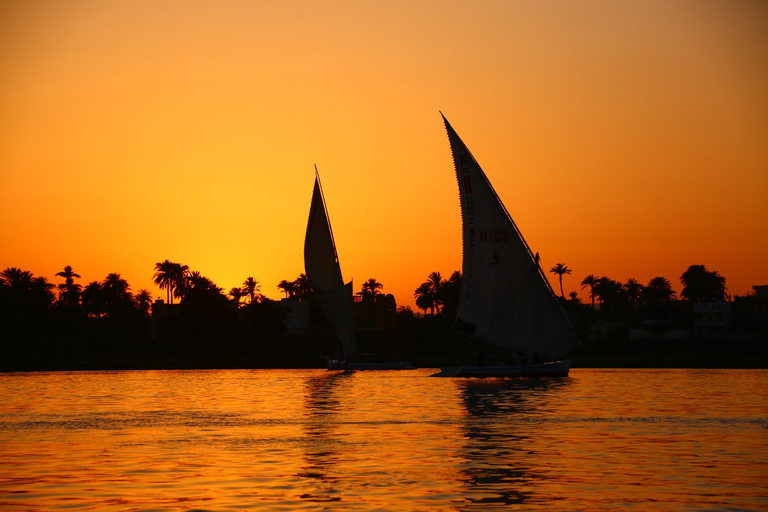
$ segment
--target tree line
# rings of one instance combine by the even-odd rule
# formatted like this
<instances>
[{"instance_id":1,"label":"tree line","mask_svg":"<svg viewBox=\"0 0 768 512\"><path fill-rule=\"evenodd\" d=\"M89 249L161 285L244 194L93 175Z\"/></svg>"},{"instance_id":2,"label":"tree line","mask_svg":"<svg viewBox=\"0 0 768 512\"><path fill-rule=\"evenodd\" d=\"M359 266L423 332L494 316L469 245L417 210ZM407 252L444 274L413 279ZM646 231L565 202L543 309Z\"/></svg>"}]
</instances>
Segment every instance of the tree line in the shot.
<instances>
[{"instance_id":1,"label":"tree line","mask_svg":"<svg viewBox=\"0 0 768 512\"><path fill-rule=\"evenodd\" d=\"M716 271L710 271L703 265L691 265L679 276L682 289L678 297L669 279L662 276L653 277L645 286L632 277L623 283L605 276L588 275L581 282L581 289L586 291L591 303L584 304L576 291L566 297L563 288L563 277L571 274L572 270L563 263L558 263L549 269L550 273L556 275L560 301L583 342L590 341L593 326L599 321L620 323L629 328L635 327L644 328L650 323L656 331L662 332L666 329L687 328L693 324L693 311L690 304L716 299L723 301L729 300L725 278ZM439 272L431 272L426 281L414 290L415 304L429 316L443 317L446 324L450 325L455 318L461 287L461 272L455 271L449 279L444 279Z\"/></svg>"},{"instance_id":2,"label":"tree line","mask_svg":"<svg viewBox=\"0 0 768 512\"><path fill-rule=\"evenodd\" d=\"M153 281L165 294L164 301L155 301L147 289L132 292L130 285L119 273L110 273L103 280L79 284L80 275L69 264L56 274L57 283L12 266L0 272L0 353L5 367L29 360L67 361L88 358L172 358L224 356L278 358L292 351L298 353L306 348L291 346L283 337L285 309L263 295L259 281L249 276L238 286L225 291L210 279L182 264L165 260L155 264ZM666 277L654 277L645 286L633 279L622 283L604 276L589 275L581 281L581 288L587 291L593 306L583 305L576 292L564 297L562 281L572 270L560 262L549 270L558 277L560 297L567 311L581 316L586 326L599 315L605 317L625 315L643 305L669 303L678 297ZM449 326L456 313L461 287L461 273L455 270L447 279L435 270L414 291L415 306L431 318L443 318L442 323ZM725 278L701 265L691 265L680 277L682 288L680 298L693 302L715 299L727 300ZM313 297L307 275L300 274L294 280L281 280L277 287L288 299L310 302L311 313ZM365 301L383 295L383 284L372 278L365 281L356 295ZM408 306L397 310L402 324L414 326L404 319L415 316ZM321 316L314 307L316 320Z\"/></svg>"},{"instance_id":3,"label":"tree line","mask_svg":"<svg viewBox=\"0 0 768 512\"><path fill-rule=\"evenodd\" d=\"M64 281L54 285L48 279L14 267L9 267L0 273L0 293L7 308L14 310L38 307L42 309L55 308L81 313L86 317L94 319L116 317L130 313L140 316L149 316L153 300L152 294L146 288L131 294L129 283L118 273L109 273L103 281L93 281L84 286L74 281L82 277L69 264L55 275ZM206 296L211 301L228 301L230 306L236 309L246 305L269 301L261 292L261 283L252 277L247 277L241 286L232 288L226 293L210 279L184 265L166 260L156 263L153 282L166 293L166 303L199 301ZM667 277L655 277L645 286L632 277L623 283L607 277L590 274L581 281L581 289L587 289L592 304L628 303L635 305L642 303L674 300L678 297ZM455 313L461 286L461 272L455 271L445 280L439 271L434 271L414 291L415 305L426 313L449 315ZM716 271L710 271L703 265L691 265L679 278L683 286L680 297L694 303L712 299L727 300L726 279ZM311 292L311 285L303 272L295 280L282 280L276 287L289 299L306 300ZM357 295L366 297L380 295L383 287L374 277L364 282ZM549 270L558 277L561 298L565 299L562 280L573 271L564 264L558 263ZM577 292L570 292L568 301L580 303Z\"/></svg>"},{"instance_id":4,"label":"tree line","mask_svg":"<svg viewBox=\"0 0 768 512\"><path fill-rule=\"evenodd\" d=\"M665 277L660 276L652 278L647 285L643 285L633 278L628 279L626 283L621 283L605 276L599 277L590 273L581 283L581 289L588 288L591 301L594 306L596 298L600 304L607 302L628 302L636 305L642 302L668 301L676 298L676 293L672 288L670 281ZM680 277L680 282L683 286L680 296L684 299L693 302L701 302L713 299L724 301L727 299L726 279L716 271L710 271L703 265L691 265ZM558 276L561 297L564 298L562 282L563 275L571 274L571 270L564 263L558 263L549 270ZM578 300L576 292L571 292L570 300Z\"/></svg>"},{"instance_id":5,"label":"tree line","mask_svg":"<svg viewBox=\"0 0 768 512\"><path fill-rule=\"evenodd\" d=\"M129 284L119 273L110 273L104 279L83 285L76 281L81 277L69 264L56 274L62 281L54 284L46 278L15 267L5 268L0 275L0 367L47 366L65 365L69 362L83 360L158 359L250 356L257 352L266 353L276 344L282 329L283 315L281 308L261 295L259 282L251 276L227 294L210 279L184 265L166 260L155 265L154 281L166 294L166 302L153 300L152 294L144 288L133 293ZM176 300L184 307L173 307Z\"/></svg>"},{"instance_id":6,"label":"tree line","mask_svg":"<svg viewBox=\"0 0 768 512\"><path fill-rule=\"evenodd\" d=\"M677 296L669 280L661 276L652 278L647 285L643 285L633 278L628 279L625 284L605 276L599 277L590 273L581 283L581 289L588 289L592 305L597 301L600 305L624 302L635 305L643 303L674 300ZM426 281L413 291L417 307L432 314L445 312L454 313L461 286L461 273L455 270L446 281L439 272L431 272ZM680 281L683 286L680 297L692 302L699 302L715 299L725 301L727 298L725 280L717 271L710 271L703 265L692 265L680 276ZM573 272L563 263L558 263L548 270L558 277L561 298L565 300L563 289L563 276ZM569 300L576 303L582 302L577 292L570 292Z\"/></svg>"},{"instance_id":7,"label":"tree line","mask_svg":"<svg viewBox=\"0 0 768 512\"><path fill-rule=\"evenodd\" d=\"M183 264L166 260L155 264L153 281L164 294L156 300L147 289L133 292L129 283L118 273L110 273L103 280L80 284L81 277L70 264L55 274L61 280L52 283L47 278L13 266L0 272L0 368L10 368L42 362L51 365L86 359L106 360L151 358L168 359L237 357L278 359L301 353L325 353L322 346L298 347L299 338L285 339L285 308L262 294L260 281L249 275L241 285L226 291L207 277ZM327 339L328 324L317 309L307 276L303 273L292 280L282 280L276 287L290 300L309 302L311 321L321 326L318 335ZM365 281L356 295L363 301L383 296L383 284L372 278Z\"/></svg>"}]
</instances>

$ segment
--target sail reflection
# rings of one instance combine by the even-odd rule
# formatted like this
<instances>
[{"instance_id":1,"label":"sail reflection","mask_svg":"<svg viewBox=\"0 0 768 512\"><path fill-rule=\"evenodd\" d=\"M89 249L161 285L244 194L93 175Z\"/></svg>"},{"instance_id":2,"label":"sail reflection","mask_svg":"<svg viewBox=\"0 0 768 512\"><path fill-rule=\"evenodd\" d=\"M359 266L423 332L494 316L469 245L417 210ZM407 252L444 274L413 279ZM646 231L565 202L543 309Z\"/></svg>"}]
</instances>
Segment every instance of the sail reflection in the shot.
<instances>
[{"instance_id":1,"label":"sail reflection","mask_svg":"<svg viewBox=\"0 0 768 512\"><path fill-rule=\"evenodd\" d=\"M539 457L549 451L541 433L548 426L541 419L552 407L552 402L569 384L569 379L481 379L468 379L457 382L467 414L463 427L465 444L460 451L464 456L465 464L460 476L466 488L465 496L468 504L465 508L470 509L475 506L532 504L544 499L536 488L543 481L548 480L547 468L537 462Z\"/></svg>"},{"instance_id":2,"label":"sail reflection","mask_svg":"<svg viewBox=\"0 0 768 512\"><path fill-rule=\"evenodd\" d=\"M316 418L335 414L341 409L342 405L335 390L339 384L352 377L352 372L336 371L325 371L309 377L305 381L306 393L304 403L305 410L308 412L310 418Z\"/></svg>"},{"instance_id":3,"label":"sail reflection","mask_svg":"<svg viewBox=\"0 0 768 512\"><path fill-rule=\"evenodd\" d=\"M304 451L305 465L296 476L308 480L307 491L300 495L301 499L313 502L328 502L341 500L341 491L338 486L341 479L337 469L343 462L344 442L338 430L340 426L336 417L343 407L337 388L352 376L352 372L323 372L307 378L305 382L306 392L304 403L307 420L302 426L305 434Z\"/></svg>"},{"instance_id":4,"label":"sail reflection","mask_svg":"<svg viewBox=\"0 0 768 512\"><path fill-rule=\"evenodd\" d=\"M557 379L543 378L545 379L521 378L519 379L466 379L458 382L466 410L471 416L484 417L509 414L534 415L539 415L548 410L554 396L567 387L572 380L567 378ZM515 419L511 416L506 419Z\"/></svg>"}]
</instances>

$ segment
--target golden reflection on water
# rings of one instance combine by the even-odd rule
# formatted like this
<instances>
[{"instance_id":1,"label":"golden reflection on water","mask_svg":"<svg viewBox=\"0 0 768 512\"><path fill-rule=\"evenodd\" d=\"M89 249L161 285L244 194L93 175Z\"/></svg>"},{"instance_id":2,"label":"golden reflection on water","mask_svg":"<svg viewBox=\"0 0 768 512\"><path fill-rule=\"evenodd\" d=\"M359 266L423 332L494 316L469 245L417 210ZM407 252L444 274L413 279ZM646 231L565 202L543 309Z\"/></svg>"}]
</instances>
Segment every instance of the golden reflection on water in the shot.
<instances>
[{"instance_id":1,"label":"golden reflection on water","mask_svg":"<svg viewBox=\"0 0 768 512\"><path fill-rule=\"evenodd\" d=\"M571 378L546 380L429 379L430 370L390 372L329 372L322 370L242 370L238 371L158 371L0 374L0 508L4 510L315 510L325 508L349 510L495 510L512 508L550 510L682 510L739 507L746 510L768 509L768 371L688 370L573 370Z\"/></svg>"}]
</instances>

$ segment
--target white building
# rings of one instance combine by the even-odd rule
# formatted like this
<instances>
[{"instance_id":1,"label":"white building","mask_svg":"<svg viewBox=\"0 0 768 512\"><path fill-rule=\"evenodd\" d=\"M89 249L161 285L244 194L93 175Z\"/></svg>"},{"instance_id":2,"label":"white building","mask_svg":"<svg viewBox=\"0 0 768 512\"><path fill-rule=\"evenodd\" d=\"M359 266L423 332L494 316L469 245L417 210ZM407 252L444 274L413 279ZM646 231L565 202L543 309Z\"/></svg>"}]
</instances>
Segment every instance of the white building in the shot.
<instances>
[{"instance_id":1,"label":"white building","mask_svg":"<svg viewBox=\"0 0 768 512\"><path fill-rule=\"evenodd\" d=\"M309 302L290 299L281 299L279 304L285 315L284 320L284 324L288 332L299 333L305 331L309 326Z\"/></svg>"},{"instance_id":2,"label":"white building","mask_svg":"<svg viewBox=\"0 0 768 512\"><path fill-rule=\"evenodd\" d=\"M694 319L693 326L693 336L697 338L710 338L723 337L727 335L730 312L730 303L715 299L704 302L693 304Z\"/></svg>"}]
</instances>

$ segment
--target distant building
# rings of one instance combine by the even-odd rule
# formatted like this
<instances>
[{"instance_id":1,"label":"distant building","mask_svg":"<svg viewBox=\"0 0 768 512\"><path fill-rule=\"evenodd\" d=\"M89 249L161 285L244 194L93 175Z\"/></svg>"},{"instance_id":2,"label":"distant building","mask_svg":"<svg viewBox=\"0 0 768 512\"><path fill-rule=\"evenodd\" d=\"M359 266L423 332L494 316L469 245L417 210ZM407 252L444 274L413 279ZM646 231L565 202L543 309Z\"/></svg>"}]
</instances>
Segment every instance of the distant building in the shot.
<instances>
[{"instance_id":1,"label":"distant building","mask_svg":"<svg viewBox=\"0 0 768 512\"><path fill-rule=\"evenodd\" d=\"M281 299L278 303L284 313L284 326L289 333L302 333L308 329L310 321L309 308L309 302L292 299Z\"/></svg>"},{"instance_id":2,"label":"distant building","mask_svg":"<svg viewBox=\"0 0 768 512\"><path fill-rule=\"evenodd\" d=\"M394 329L397 325L397 307L395 297L391 294L384 295L368 296L362 297L356 294L353 306L354 310L355 328L358 330L389 330Z\"/></svg>"},{"instance_id":3,"label":"distant building","mask_svg":"<svg viewBox=\"0 0 768 512\"><path fill-rule=\"evenodd\" d=\"M731 319L731 324L734 332L743 335L753 336L758 335L765 337L768 333L768 285L753 285L754 294L734 297Z\"/></svg>"},{"instance_id":4,"label":"distant building","mask_svg":"<svg viewBox=\"0 0 768 512\"><path fill-rule=\"evenodd\" d=\"M679 330L686 324L689 308L687 301L675 300L664 300L660 301L651 301L641 307L640 312L642 323L644 327L654 329L660 332L666 330Z\"/></svg>"},{"instance_id":5,"label":"distant building","mask_svg":"<svg viewBox=\"0 0 768 512\"><path fill-rule=\"evenodd\" d=\"M692 333L695 338L720 338L725 337L728 333L728 328L730 317L730 312L731 304L717 299L713 299L703 302L693 304L693 331Z\"/></svg>"}]
</instances>

